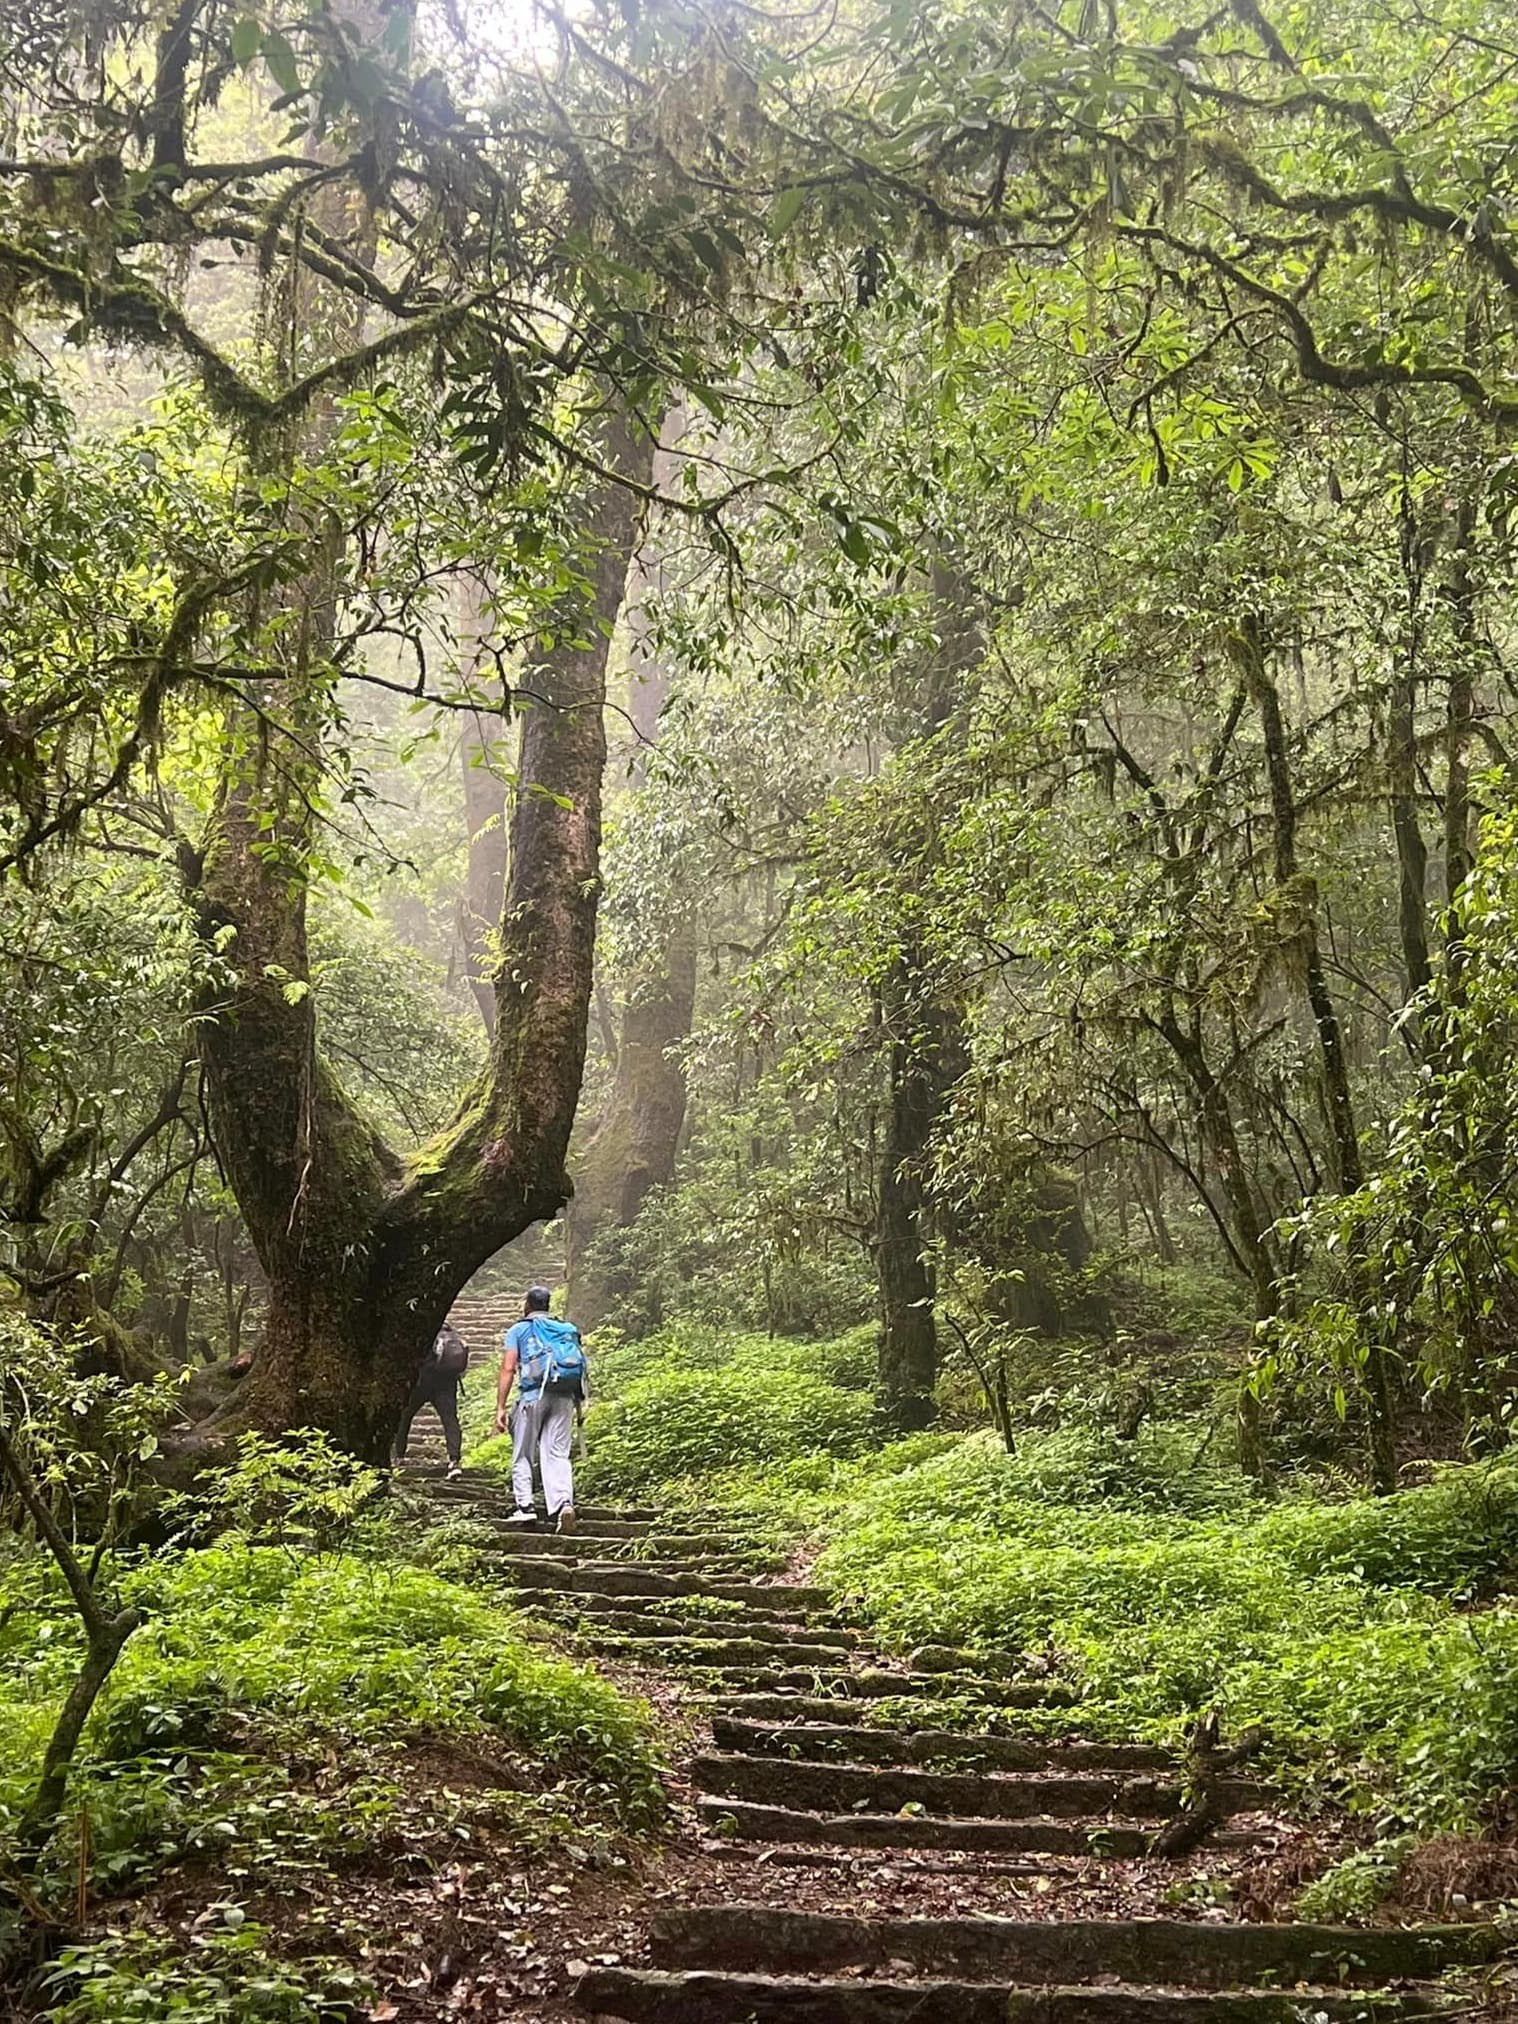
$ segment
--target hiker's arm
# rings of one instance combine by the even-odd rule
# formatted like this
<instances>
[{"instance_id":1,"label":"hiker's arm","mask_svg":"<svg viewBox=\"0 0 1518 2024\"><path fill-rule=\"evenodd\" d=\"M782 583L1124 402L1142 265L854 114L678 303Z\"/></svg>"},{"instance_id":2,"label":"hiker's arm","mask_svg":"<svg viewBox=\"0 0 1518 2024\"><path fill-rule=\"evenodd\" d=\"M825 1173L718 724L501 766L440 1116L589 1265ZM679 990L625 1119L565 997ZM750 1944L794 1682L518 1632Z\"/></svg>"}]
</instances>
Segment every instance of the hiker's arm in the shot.
<instances>
[{"instance_id":1,"label":"hiker's arm","mask_svg":"<svg viewBox=\"0 0 1518 2024\"><path fill-rule=\"evenodd\" d=\"M503 1355L500 1367L497 1392L497 1409L495 1425L497 1433L505 1433L507 1424L508 1399L518 1366L518 1356L514 1347L507 1347Z\"/></svg>"}]
</instances>

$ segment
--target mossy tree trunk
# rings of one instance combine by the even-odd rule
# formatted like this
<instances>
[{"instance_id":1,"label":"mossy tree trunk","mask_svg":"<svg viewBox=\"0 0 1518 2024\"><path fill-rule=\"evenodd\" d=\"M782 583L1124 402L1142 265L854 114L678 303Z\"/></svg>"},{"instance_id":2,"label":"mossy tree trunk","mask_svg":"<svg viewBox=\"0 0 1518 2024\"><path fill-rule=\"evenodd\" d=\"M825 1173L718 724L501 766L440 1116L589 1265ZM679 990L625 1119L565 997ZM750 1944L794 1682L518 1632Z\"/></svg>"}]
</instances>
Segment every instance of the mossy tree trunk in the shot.
<instances>
[{"instance_id":1,"label":"mossy tree trunk","mask_svg":"<svg viewBox=\"0 0 1518 2024\"><path fill-rule=\"evenodd\" d=\"M614 1300L632 1289L633 1274L597 1242L632 1224L652 1191L673 1179L689 1094L680 1048L689 1036L696 1006L698 927L678 883L667 904L667 922L641 961L624 980L613 1075L600 1115L573 1167L574 1192L565 1223L568 1296L577 1320L588 1327L603 1318ZM630 772L634 791L642 788L671 686L668 668L651 646L646 598L658 590L663 560L656 544L645 542L630 571L628 589L628 717L634 741ZM654 475L662 489L676 482L679 467L671 448L685 432L684 413L677 407L666 418L654 457Z\"/></svg>"},{"instance_id":2,"label":"mossy tree trunk","mask_svg":"<svg viewBox=\"0 0 1518 2024\"><path fill-rule=\"evenodd\" d=\"M459 929L468 981L488 1033L493 1031L495 1012L493 939L501 918L507 867L507 798L503 772L507 723L503 709L490 709L482 699L480 708L466 712L461 723L460 758L467 837L466 878L460 905ZM489 621L487 588L481 577L465 576L460 593L461 665L472 688L484 697L499 687L488 649Z\"/></svg>"},{"instance_id":3,"label":"mossy tree trunk","mask_svg":"<svg viewBox=\"0 0 1518 2024\"><path fill-rule=\"evenodd\" d=\"M951 987L934 975L936 964L918 933L909 933L882 983L878 1007L887 1042L885 1126L876 1186L874 1249L880 1312L876 1391L883 1420L904 1432L923 1427L934 1419L937 1371L936 1274L930 1254L927 1172L930 1147L947 1091L964 1065L965 1035L962 1011ZM921 739L926 743L944 730L963 700L967 677L983 650L976 590L940 557L932 566L931 587L939 638L920 677ZM929 829L910 845L926 865L938 849L938 837Z\"/></svg>"},{"instance_id":4,"label":"mossy tree trunk","mask_svg":"<svg viewBox=\"0 0 1518 2024\"><path fill-rule=\"evenodd\" d=\"M305 856L313 788L299 727L246 740L213 826L198 893L206 933L228 929L236 980L201 1022L201 1047L216 1143L269 1284L265 1326L251 1371L223 1417L223 1427L322 1426L358 1455L382 1457L414 1370L459 1289L484 1260L534 1222L554 1216L568 1195L564 1163L583 1065L597 911L607 636L620 606L638 509L632 491L601 480L588 497L585 528L593 609L558 630L566 642L524 678L519 778L509 817L510 849L488 1071L441 1135L404 1160L381 1141L348 1099L323 1054L307 980ZM651 460L647 438L618 426L605 454L624 475L646 482Z\"/></svg>"}]
</instances>

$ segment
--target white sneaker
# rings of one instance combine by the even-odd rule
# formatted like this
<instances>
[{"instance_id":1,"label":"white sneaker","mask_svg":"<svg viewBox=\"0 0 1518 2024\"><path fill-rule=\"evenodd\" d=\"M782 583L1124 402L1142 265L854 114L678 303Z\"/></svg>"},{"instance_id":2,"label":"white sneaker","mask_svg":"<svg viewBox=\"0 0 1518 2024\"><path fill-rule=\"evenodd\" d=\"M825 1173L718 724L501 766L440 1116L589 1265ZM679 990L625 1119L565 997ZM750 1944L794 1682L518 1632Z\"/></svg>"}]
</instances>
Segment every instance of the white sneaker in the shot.
<instances>
[{"instance_id":1,"label":"white sneaker","mask_svg":"<svg viewBox=\"0 0 1518 2024\"><path fill-rule=\"evenodd\" d=\"M577 1527L577 1518L573 1505L565 1505L558 1511L555 1529L557 1533L565 1535L573 1534Z\"/></svg>"},{"instance_id":2,"label":"white sneaker","mask_svg":"<svg viewBox=\"0 0 1518 2024\"><path fill-rule=\"evenodd\" d=\"M453 1480L461 1478L463 1474L462 1463L449 1463L446 1472L446 1480Z\"/></svg>"},{"instance_id":3,"label":"white sneaker","mask_svg":"<svg viewBox=\"0 0 1518 2024\"><path fill-rule=\"evenodd\" d=\"M530 1508L526 1509L518 1508L504 1522L509 1525L520 1526L532 1525L537 1522L537 1515L535 1510Z\"/></svg>"}]
</instances>

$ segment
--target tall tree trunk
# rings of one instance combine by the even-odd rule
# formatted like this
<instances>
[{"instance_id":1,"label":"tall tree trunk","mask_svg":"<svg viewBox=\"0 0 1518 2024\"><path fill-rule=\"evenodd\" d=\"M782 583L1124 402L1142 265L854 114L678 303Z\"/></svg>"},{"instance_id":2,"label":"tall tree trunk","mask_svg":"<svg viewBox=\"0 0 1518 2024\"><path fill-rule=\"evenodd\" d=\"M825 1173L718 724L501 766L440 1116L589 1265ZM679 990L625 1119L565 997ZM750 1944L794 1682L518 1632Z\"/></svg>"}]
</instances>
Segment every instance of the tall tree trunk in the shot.
<instances>
[{"instance_id":1,"label":"tall tree trunk","mask_svg":"<svg viewBox=\"0 0 1518 2024\"><path fill-rule=\"evenodd\" d=\"M946 1092L963 1064L963 1016L933 986L927 952L910 937L881 987L881 1015L887 1039L887 1115L877 1179L874 1243L881 1321L877 1363L877 1392L885 1421L906 1432L930 1423L936 1411L934 1396L937 1375L936 1276L928 1251L926 1161ZM939 638L921 677L922 737L926 742L942 730L961 701L966 677L982 651L979 601L974 591L942 556L932 566L930 584Z\"/></svg>"},{"instance_id":2,"label":"tall tree trunk","mask_svg":"<svg viewBox=\"0 0 1518 2024\"><path fill-rule=\"evenodd\" d=\"M1296 806L1278 690L1271 678L1261 629L1252 617L1242 623L1237 640L1237 662L1259 710L1271 798L1277 887L1301 910L1299 940L1307 997L1317 1033L1336 1184L1341 1192L1352 1193L1362 1185L1363 1169L1340 1021L1322 960L1317 928L1316 886L1299 877ZM1366 1342L1365 1383L1369 1422L1371 1479L1377 1492L1394 1491L1398 1477L1396 1400L1391 1358L1373 1323ZM1362 1274L1362 1268L1351 1259L1351 1270Z\"/></svg>"},{"instance_id":3,"label":"tall tree trunk","mask_svg":"<svg viewBox=\"0 0 1518 2024\"><path fill-rule=\"evenodd\" d=\"M1391 818L1399 870L1399 929L1408 998L1423 993L1431 980L1426 888L1428 852L1419 817L1417 797L1416 704L1423 631L1421 609L1423 586L1420 534L1404 470L1400 504L1402 569L1407 591L1407 621L1400 662L1393 673L1387 728L1387 767ZM1421 1050L1421 1028L1414 1028L1414 1039Z\"/></svg>"},{"instance_id":4,"label":"tall tree trunk","mask_svg":"<svg viewBox=\"0 0 1518 2024\"><path fill-rule=\"evenodd\" d=\"M638 514L632 492L613 482L597 482L585 508L591 610L567 614L555 633L566 642L525 676L519 778L510 813L510 850L489 1069L448 1128L403 1162L352 1107L320 1051L307 979L302 819L316 784L307 773L309 743L276 731L256 742L220 808L204 863L199 909L208 932L230 927L236 978L200 1028L211 1115L220 1154L269 1283L265 1326L251 1372L224 1417L223 1426L322 1426L358 1454L381 1459L413 1372L457 1292L479 1265L533 1222L554 1216L568 1194L564 1160L583 1066L597 908L607 635L619 609ZM614 468L643 483L651 468L649 439L615 423L605 455Z\"/></svg>"},{"instance_id":5,"label":"tall tree trunk","mask_svg":"<svg viewBox=\"0 0 1518 2024\"><path fill-rule=\"evenodd\" d=\"M1427 849L1418 814L1416 780L1415 708L1416 676L1410 667L1395 674L1388 716L1388 773L1392 824L1399 871L1399 929L1408 998L1424 992L1432 977L1427 920Z\"/></svg>"},{"instance_id":6,"label":"tall tree trunk","mask_svg":"<svg viewBox=\"0 0 1518 2024\"><path fill-rule=\"evenodd\" d=\"M937 1341L935 1317L936 1275L928 1250L925 1169L932 1134L939 1116L946 1079L941 1038L931 1037L910 964L902 959L886 978L881 995L882 1022L889 1036L886 1119L877 1187L875 1250L881 1319L876 1388L886 1423L905 1433L930 1424L936 1413Z\"/></svg>"},{"instance_id":7,"label":"tall tree trunk","mask_svg":"<svg viewBox=\"0 0 1518 2024\"><path fill-rule=\"evenodd\" d=\"M507 721L503 708L489 709L482 700L479 708L466 712L461 720L460 757L467 838L466 874L459 923L468 981L488 1033L493 1032L495 1011L493 938L500 924L507 868L507 793L501 770ZM467 573L461 580L459 621L462 668L472 688L487 693L497 685L487 648L489 630L488 589L483 577Z\"/></svg>"},{"instance_id":8,"label":"tall tree trunk","mask_svg":"<svg viewBox=\"0 0 1518 2024\"><path fill-rule=\"evenodd\" d=\"M676 1051L690 1033L695 1001L697 947L694 927L687 923L674 929L651 961L629 984L623 1006L618 1053L611 1089L598 1125L573 1169L574 1193L565 1225L569 1296L577 1320L590 1326L603 1317L612 1301L631 1290L634 1276L627 1266L598 1253L597 1240L632 1223L653 1189L672 1180L687 1107L686 1073Z\"/></svg>"},{"instance_id":9,"label":"tall tree trunk","mask_svg":"<svg viewBox=\"0 0 1518 2024\"><path fill-rule=\"evenodd\" d=\"M1476 662L1478 653L1477 602L1471 562L1476 530L1476 498L1473 482L1463 487L1456 516L1454 553L1447 584L1454 647L1449 678L1445 733L1446 783L1444 810L1445 902L1451 906L1472 865L1469 747L1474 723Z\"/></svg>"},{"instance_id":10,"label":"tall tree trunk","mask_svg":"<svg viewBox=\"0 0 1518 2024\"><path fill-rule=\"evenodd\" d=\"M596 1125L573 1167L574 1192L565 1221L568 1294L576 1319L589 1326L603 1318L613 1302L633 1289L636 1275L626 1262L610 1259L599 1240L632 1224L652 1190L672 1180L687 1107L686 1072L678 1051L690 1033L695 1008L698 936L683 895L677 895L674 916L624 983L611 1084ZM664 561L657 542L648 541L633 562L627 586L628 717L634 740L631 768L636 823L636 796L646 783L648 759L670 691L669 670L652 648L647 600L659 587ZM683 410L677 407L666 417L654 457L655 481L664 489L676 481L678 460L672 452L687 429Z\"/></svg>"}]
</instances>

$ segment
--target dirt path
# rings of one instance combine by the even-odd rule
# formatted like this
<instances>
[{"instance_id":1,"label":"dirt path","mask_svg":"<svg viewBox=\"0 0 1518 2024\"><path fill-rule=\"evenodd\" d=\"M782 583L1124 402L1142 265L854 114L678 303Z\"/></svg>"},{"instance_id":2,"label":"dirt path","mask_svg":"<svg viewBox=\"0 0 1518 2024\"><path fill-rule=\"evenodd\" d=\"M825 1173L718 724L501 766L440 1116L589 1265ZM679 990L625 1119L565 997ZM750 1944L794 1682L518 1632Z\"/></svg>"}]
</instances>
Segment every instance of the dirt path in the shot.
<instances>
[{"instance_id":1,"label":"dirt path","mask_svg":"<svg viewBox=\"0 0 1518 2024\"><path fill-rule=\"evenodd\" d=\"M1277 1814L1269 1790L1237 1776L1225 1788L1226 1818L1190 1857L1168 1862L1149 1853L1156 1834L1185 1804L1179 1766L1152 1747L1019 1736L1018 1711L1057 1701L1056 1684L992 1678L953 1652L925 1651L911 1665L882 1658L764 1543L732 1525L665 1522L653 1511L587 1511L573 1540L505 1529L509 1500L494 1477L431 1484L432 1499L498 1526L500 1567L527 1604L667 1717L680 1831L636 1872L567 1887L533 1918L535 1970L508 2009L476 2007L475 2015L620 2020L633 2024L938 2024L1359 2024L1440 2014L1495 2016L1498 1936L1489 1926L1337 1929L1276 1922L1262 1882L1301 1834Z\"/></svg>"}]
</instances>

